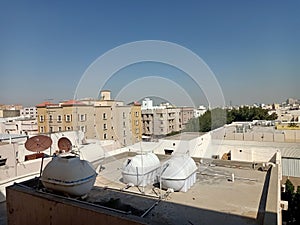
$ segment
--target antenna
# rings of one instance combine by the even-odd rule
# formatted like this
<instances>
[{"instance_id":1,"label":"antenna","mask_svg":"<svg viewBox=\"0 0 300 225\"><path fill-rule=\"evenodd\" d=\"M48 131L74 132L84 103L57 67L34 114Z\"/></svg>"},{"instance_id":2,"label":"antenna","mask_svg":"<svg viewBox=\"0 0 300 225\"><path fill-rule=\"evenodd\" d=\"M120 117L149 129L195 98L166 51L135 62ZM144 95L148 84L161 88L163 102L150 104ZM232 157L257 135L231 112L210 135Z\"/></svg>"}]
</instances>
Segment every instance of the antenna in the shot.
<instances>
[{"instance_id":1,"label":"antenna","mask_svg":"<svg viewBox=\"0 0 300 225\"><path fill-rule=\"evenodd\" d=\"M45 150L49 148L52 144L52 140L50 137L43 135L39 135L29 138L25 143L25 148L30 151L35 152L40 152ZM44 159L44 154L43 154L41 163L40 172L40 177L41 177L43 165ZM39 180L38 182L37 189L39 186Z\"/></svg>"},{"instance_id":2,"label":"antenna","mask_svg":"<svg viewBox=\"0 0 300 225\"><path fill-rule=\"evenodd\" d=\"M63 137L59 139L58 142L58 147L60 151L70 152L68 151L72 150L72 143L68 138L64 137Z\"/></svg>"},{"instance_id":3,"label":"antenna","mask_svg":"<svg viewBox=\"0 0 300 225\"><path fill-rule=\"evenodd\" d=\"M52 139L50 137L43 135L39 135L29 138L25 143L25 148L30 151L35 152L40 152L45 150L49 148L52 144Z\"/></svg>"}]
</instances>

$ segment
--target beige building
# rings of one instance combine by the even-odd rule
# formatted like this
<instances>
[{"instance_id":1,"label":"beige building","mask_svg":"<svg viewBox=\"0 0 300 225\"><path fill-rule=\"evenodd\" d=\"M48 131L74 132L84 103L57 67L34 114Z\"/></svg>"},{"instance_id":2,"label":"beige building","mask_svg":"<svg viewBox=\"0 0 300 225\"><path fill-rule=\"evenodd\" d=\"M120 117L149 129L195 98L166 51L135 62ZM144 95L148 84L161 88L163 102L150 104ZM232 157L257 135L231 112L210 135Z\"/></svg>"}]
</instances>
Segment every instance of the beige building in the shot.
<instances>
[{"instance_id":1,"label":"beige building","mask_svg":"<svg viewBox=\"0 0 300 225\"><path fill-rule=\"evenodd\" d=\"M178 132L184 129L188 121L189 120L194 117L194 109L191 107L174 107L170 105L166 105L166 104L158 106L153 106L152 100L147 98L143 101L142 110L143 130L143 134L147 136L155 136L157 137L164 136L173 132Z\"/></svg>"},{"instance_id":2,"label":"beige building","mask_svg":"<svg viewBox=\"0 0 300 225\"><path fill-rule=\"evenodd\" d=\"M132 132L132 136L137 140L141 140L142 136L143 128L142 117L142 113L141 106L139 103L135 102L132 104L131 105L131 114Z\"/></svg>"},{"instance_id":3,"label":"beige building","mask_svg":"<svg viewBox=\"0 0 300 225\"><path fill-rule=\"evenodd\" d=\"M101 91L101 100L93 100L91 99L79 101L72 100L58 104L54 104L47 102L37 105L38 125L39 133L44 133L74 130L80 130L84 132L85 138L89 139L110 140L118 141L122 145L129 145L134 143L141 139L142 129L138 126L141 126L141 107L138 105L131 105L125 106L123 102L112 100L110 97L110 91Z\"/></svg>"}]
</instances>

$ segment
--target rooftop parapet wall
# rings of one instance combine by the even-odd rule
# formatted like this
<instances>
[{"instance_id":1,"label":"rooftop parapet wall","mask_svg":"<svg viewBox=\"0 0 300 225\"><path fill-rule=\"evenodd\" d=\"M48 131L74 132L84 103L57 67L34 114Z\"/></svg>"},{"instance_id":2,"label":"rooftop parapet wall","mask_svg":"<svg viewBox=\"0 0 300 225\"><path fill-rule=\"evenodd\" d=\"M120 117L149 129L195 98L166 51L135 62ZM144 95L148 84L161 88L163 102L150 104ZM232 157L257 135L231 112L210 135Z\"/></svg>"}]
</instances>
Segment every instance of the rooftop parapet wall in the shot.
<instances>
[{"instance_id":1,"label":"rooftop parapet wall","mask_svg":"<svg viewBox=\"0 0 300 225\"><path fill-rule=\"evenodd\" d=\"M212 137L212 139L227 140L247 141L266 142L273 142L284 143L282 142L292 143L297 142L295 143L300 143L300 129L298 130L293 129L295 130L290 129L280 130L260 129L248 132L240 133L235 132L232 128L232 127L228 128L224 128L218 129L211 131Z\"/></svg>"},{"instance_id":2,"label":"rooftop parapet wall","mask_svg":"<svg viewBox=\"0 0 300 225\"><path fill-rule=\"evenodd\" d=\"M124 214L124 215L102 209L100 210L96 207L92 205L83 204L79 201L72 199L64 198L60 198L50 195L43 195L31 189L16 185L7 189L7 197L8 225L32 225L51 224L55 225L66 224L80 225L81 224L97 225L116 224L133 225L146 224L137 218L132 219L129 215Z\"/></svg>"},{"instance_id":3,"label":"rooftop parapet wall","mask_svg":"<svg viewBox=\"0 0 300 225\"><path fill-rule=\"evenodd\" d=\"M280 225L282 224L282 220L280 204L280 167L281 166L277 165L273 167L270 168L269 183L267 191L267 195L265 209L263 224L264 225L275 224Z\"/></svg>"}]
</instances>

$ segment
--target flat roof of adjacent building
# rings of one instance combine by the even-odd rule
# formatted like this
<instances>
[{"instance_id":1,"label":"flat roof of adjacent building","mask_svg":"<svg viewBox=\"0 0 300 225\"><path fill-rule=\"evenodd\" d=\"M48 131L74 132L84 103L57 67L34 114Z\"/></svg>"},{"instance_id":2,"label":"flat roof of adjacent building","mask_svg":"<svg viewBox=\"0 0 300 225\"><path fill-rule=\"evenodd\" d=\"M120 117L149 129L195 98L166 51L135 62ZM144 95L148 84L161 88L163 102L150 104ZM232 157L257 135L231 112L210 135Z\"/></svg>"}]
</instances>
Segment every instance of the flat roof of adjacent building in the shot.
<instances>
[{"instance_id":1,"label":"flat roof of adjacent building","mask_svg":"<svg viewBox=\"0 0 300 225\"><path fill-rule=\"evenodd\" d=\"M228 215L234 215L235 219L244 223L246 219L251 225L251 219L254 225L261 202L261 198L266 176L266 172L255 170L241 166L240 168L235 166L231 168L212 165L207 163L199 165L199 169L197 175L197 182L186 193L182 192L177 192L171 193L163 203L158 204L152 212L151 221L155 220L158 224L162 218L168 224L189 224L188 220L193 224L200 224L205 221L209 222L212 218L206 218L207 216L217 214L221 218L226 219ZM106 190L100 189L100 193L92 192L90 201L100 201L102 198L107 199L107 195L112 194L111 198L121 198L119 191L127 186L122 182L121 168L126 157L120 159L116 159L104 165L105 169L100 172L96 180L95 186L103 188L108 187ZM145 193L150 196L157 197L156 193L160 193L160 188L152 188L152 185L144 188ZM138 208L143 209L145 205L144 201L140 201L133 200L132 204ZM122 194L130 192L140 193L141 187L131 187ZM230 181L232 173L236 178L234 182ZM176 204L169 208L168 203ZM125 201L129 205L129 199ZM202 212L197 212L199 210Z\"/></svg>"},{"instance_id":2,"label":"flat roof of adjacent building","mask_svg":"<svg viewBox=\"0 0 300 225\"><path fill-rule=\"evenodd\" d=\"M246 164L236 165L218 166L210 162L202 163L196 162L198 166L197 177L196 183L186 192L175 192L169 193L165 190L161 190L153 185L149 185L144 188L140 187L129 187L122 182L121 168L124 161L129 157L124 154L123 155L112 157L104 161L102 171L100 171L95 183L94 187L83 202L90 204L108 207L117 207L114 209L124 210L131 215L137 217L147 224L258 224L261 209L265 206L265 201L267 193L264 191L266 187L266 179L269 174L265 171L260 171L244 165ZM233 173L235 177L235 182L230 181ZM158 199L161 195L166 196L162 200ZM162 161L167 160L164 155ZM273 185L272 183L267 185Z\"/></svg>"},{"instance_id":3,"label":"flat roof of adjacent building","mask_svg":"<svg viewBox=\"0 0 300 225\"><path fill-rule=\"evenodd\" d=\"M13 139L25 138L29 136L27 135L13 134L0 134L0 141L8 140Z\"/></svg>"},{"instance_id":4,"label":"flat roof of adjacent building","mask_svg":"<svg viewBox=\"0 0 300 225\"><path fill-rule=\"evenodd\" d=\"M183 140L188 141L199 137L203 135L204 134L206 133L203 132L183 132L175 135L164 137L163 140L165 139L166 140Z\"/></svg>"}]
</instances>

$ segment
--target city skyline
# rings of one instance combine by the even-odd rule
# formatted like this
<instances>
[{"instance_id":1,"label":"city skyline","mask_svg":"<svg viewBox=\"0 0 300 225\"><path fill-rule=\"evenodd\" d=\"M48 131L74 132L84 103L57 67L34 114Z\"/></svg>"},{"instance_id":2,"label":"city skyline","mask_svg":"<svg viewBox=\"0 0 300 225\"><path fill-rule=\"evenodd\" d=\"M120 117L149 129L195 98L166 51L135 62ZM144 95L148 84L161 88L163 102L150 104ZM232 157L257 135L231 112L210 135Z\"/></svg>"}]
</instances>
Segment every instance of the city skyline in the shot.
<instances>
[{"instance_id":1,"label":"city skyline","mask_svg":"<svg viewBox=\"0 0 300 225\"><path fill-rule=\"evenodd\" d=\"M22 104L26 106L35 105L50 98L55 102L74 98L78 84L88 67L98 58L110 50L127 43L146 40L159 40L174 43L188 49L200 57L213 72L223 92L226 104L281 103L290 97L299 98L298 85L300 81L299 71L300 47L299 43L300 37L299 25L300 3L296 2L262 1L226 1L201 2L193 1L188 3L168 2L99 2L93 1L88 4L81 2L45 2L31 1L27 2L18 1L14 2L2 2L0 9L0 72L1 76L0 89L0 104ZM157 97L168 100L168 94L177 97L171 103L177 105L209 105L205 94L186 73L169 65L152 62L143 62L123 68L112 75L103 88L112 90L112 97L127 102L138 100L137 95L148 97L146 87L157 87L163 90Z\"/></svg>"}]
</instances>

